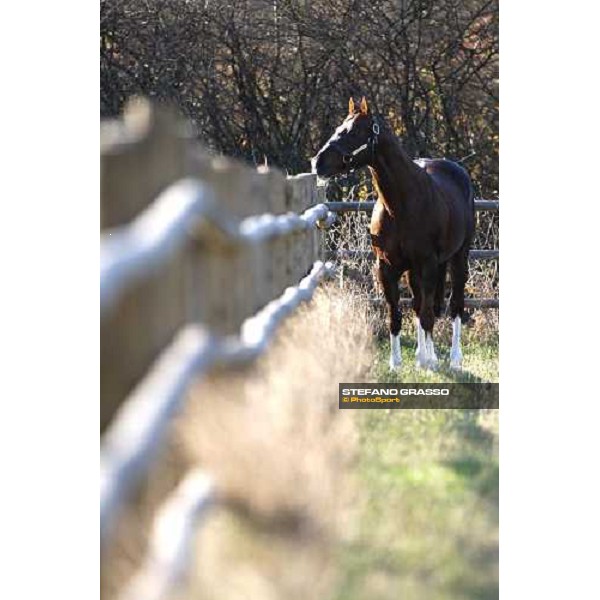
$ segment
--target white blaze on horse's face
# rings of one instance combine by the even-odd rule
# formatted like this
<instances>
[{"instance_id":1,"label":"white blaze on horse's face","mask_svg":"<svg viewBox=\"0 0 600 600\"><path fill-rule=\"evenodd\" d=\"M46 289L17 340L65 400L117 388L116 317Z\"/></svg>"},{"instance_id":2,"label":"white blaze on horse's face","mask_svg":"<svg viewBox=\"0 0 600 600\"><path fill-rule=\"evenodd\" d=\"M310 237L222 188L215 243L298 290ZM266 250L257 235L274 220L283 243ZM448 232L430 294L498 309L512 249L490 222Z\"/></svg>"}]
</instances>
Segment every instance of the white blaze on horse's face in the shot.
<instances>
[{"instance_id":1,"label":"white blaze on horse's face","mask_svg":"<svg viewBox=\"0 0 600 600\"><path fill-rule=\"evenodd\" d=\"M350 131L354 120L354 116L349 115L342 124L338 126L330 138L311 160L311 162L313 173L317 173L316 166L320 156L331 148L332 142L337 142L346 134Z\"/></svg>"},{"instance_id":2,"label":"white blaze on horse's face","mask_svg":"<svg viewBox=\"0 0 600 600\"><path fill-rule=\"evenodd\" d=\"M342 124L336 128L333 134L312 160L311 160L312 172L323 178L328 178L349 171L349 164L348 159L356 154L357 146L361 151L367 146L360 141L360 132L357 133L356 123L361 114L356 114L348 115Z\"/></svg>"},{"instance_id":3,"label":"white blaze on horse's face","mask_svg":"<svg viewBox=\"0 0 600 600\"><path fill-rule=\"evenodd\" d=\"M333 134L330 138L326 144L324 148L331 144L332 141L337 141L341 139L344 135L349 133L352 129L355 119L355 115L349 115L341 125L337 127Z\"/></svg>"}]
</instances>

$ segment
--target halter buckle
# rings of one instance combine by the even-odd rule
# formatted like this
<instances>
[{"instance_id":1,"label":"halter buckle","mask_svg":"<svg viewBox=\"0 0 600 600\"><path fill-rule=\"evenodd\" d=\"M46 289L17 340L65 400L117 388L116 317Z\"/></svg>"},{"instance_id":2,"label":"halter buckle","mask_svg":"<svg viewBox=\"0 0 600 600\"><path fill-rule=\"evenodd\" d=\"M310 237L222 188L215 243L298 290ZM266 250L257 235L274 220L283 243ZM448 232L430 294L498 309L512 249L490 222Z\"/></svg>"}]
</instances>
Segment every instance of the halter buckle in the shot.
<instances>
[{"instance_id":1,"label":"halter buckle","mask_svg":"<svg viewBox=\"0 0 600 600\"><path fill-rule=\"evenodd\" d=\"M375 122L373 124L372 130L375 135L379 135L380 131L379 124Z\"/></svg>"}]
</instances>

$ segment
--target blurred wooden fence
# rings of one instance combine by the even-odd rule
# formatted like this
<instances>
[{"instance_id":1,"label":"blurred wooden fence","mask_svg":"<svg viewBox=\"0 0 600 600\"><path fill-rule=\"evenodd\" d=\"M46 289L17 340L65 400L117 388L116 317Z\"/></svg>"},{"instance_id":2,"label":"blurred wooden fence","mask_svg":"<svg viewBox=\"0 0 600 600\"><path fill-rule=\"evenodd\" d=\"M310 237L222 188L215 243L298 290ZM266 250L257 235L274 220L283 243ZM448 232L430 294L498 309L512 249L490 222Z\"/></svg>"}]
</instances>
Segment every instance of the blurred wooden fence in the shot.
<instances>
[{"instance_id":1,"label":"blurred wooden fence","mask_svg":"<svg viewBox=\"0 0 600 600\"><path fill-rule=\"evenodd\" d=\"M236 161L212 155L194 142L188 125L171 112L140 101L128 107L122 120L102 123L101 140L101 532L103 543L110 535L111 522L147 470L192 378L216 366L241 364L253 360L265 349L278 323L301 302L309 299L320 280L332 267L320 260L322 250L318 227L327 227L336 217L321 203L322 195L312 174L287 177L277 170L252 169ZM174 519L168 548L177 548L173 555L149 557L153 567L143 570L124 593L124 597L159 597L176 576L187 529L180 524L188 521L210 500L211 481L202 474L190 472L161 512L160 519ZM163 547L153 549L160 555Z\"/></svg>"}]
</instances>

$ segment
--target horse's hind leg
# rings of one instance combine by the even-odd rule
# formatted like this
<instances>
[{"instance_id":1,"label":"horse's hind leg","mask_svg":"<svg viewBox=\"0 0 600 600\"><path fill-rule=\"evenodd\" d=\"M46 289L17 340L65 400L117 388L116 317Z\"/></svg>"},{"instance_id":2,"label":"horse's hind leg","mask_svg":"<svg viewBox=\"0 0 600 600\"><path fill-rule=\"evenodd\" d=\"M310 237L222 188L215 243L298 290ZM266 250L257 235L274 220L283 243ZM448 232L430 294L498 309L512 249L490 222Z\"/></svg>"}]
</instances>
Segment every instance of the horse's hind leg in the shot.
<instances>
[{"instance_id":1,"label":"horse's hind leg","mask_svg":"<svg viewBox=\"0 0 600 600\"><path fill-rule=\"evenodd\" d=\"M434 313L437 318L440 318L443 314L445 306L445 288L447 267L447 263L440 264L438 270L438 276L434 300Z\"/></svg>"},{"instance_id":2,"label":"horse's hind leg","mask_svg":"<svg viewBox=\"0 0 600 600\"><path fill-rule=\"evenodd\" d=\"M457 254L453 256L450 263L452 284L452 292L450 304L450 312L453 323L452 345L450 355L450 366L457 369L461 367L463 358L461 346L461 326L464 319L464 297L465 285L468 278L468 265L469 243L464 246Z\"/></svg>"},{"instance_id":3,"label":"horse's hind leg","mask_svg":"<svg viewBox=\"0 0 600 600\"><path fill-rule=\"evenodd\" d=\"M436 369L438 362L433 341L433 328L435 320L434 304L435 300L435 296L438 280L438 265L434 259L430 259L422 266L419 278L421 294L421 300L419 316L420 327L423 333L419 345L416 357L417 365L423 368L429 368Z\"/></svg>"},{"instance_id":4,"label":"horse's hind leg","mask_svg":"<svg viewBox=\"0 0 600 600\"><path fill-rule=\"evenodd\" d=\"M377 275L379 282L382 286L388 309L390 344L390 356L389 363L390 369L395 369L401 366L402 362L400 340L400 335L402 316L399 306L399 296L398 281L401 274L397 269L378 259L377 266Z\"/></svg>"}]
</instances>

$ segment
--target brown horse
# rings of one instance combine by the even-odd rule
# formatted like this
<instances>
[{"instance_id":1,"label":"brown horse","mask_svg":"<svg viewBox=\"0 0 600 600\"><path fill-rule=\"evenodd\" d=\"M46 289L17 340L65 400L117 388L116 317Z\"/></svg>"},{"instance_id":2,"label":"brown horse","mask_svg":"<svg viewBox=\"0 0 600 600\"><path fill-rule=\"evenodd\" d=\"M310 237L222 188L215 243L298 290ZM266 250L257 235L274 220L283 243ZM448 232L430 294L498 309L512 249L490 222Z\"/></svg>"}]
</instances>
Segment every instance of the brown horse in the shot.
<instances>
[{"instance_id":1,"label":"brown horse","mask_svg":"<svg viewBox=\"0 0 600 600\"><path fill-rule=\"evenodd\" d=\"M407 156L396 137L381 117L372 115L364 96L358 109L350 98L349 114L312 161L313 170L318 176L327 178L365 166L369 166L378 194L370 225L372 244L377 263L377 277L383 289L388 308L390 337L390 369L401 366L400 334L402 315L399 306L398 280L407 270L417 321L417 364L423 368L436 368L438 362L433 343L433 329L435 317L443 313L446 270L450 264L452 283L450 311L453 322L453 335L450 362L452 368L460 368L462 361L460 342L461 324L464 318L464 289L468 274L468 255L474 231L474 194L469 176L461 166L446 159L423 159L415 162Z\"/></svg>"}]
</instances>

